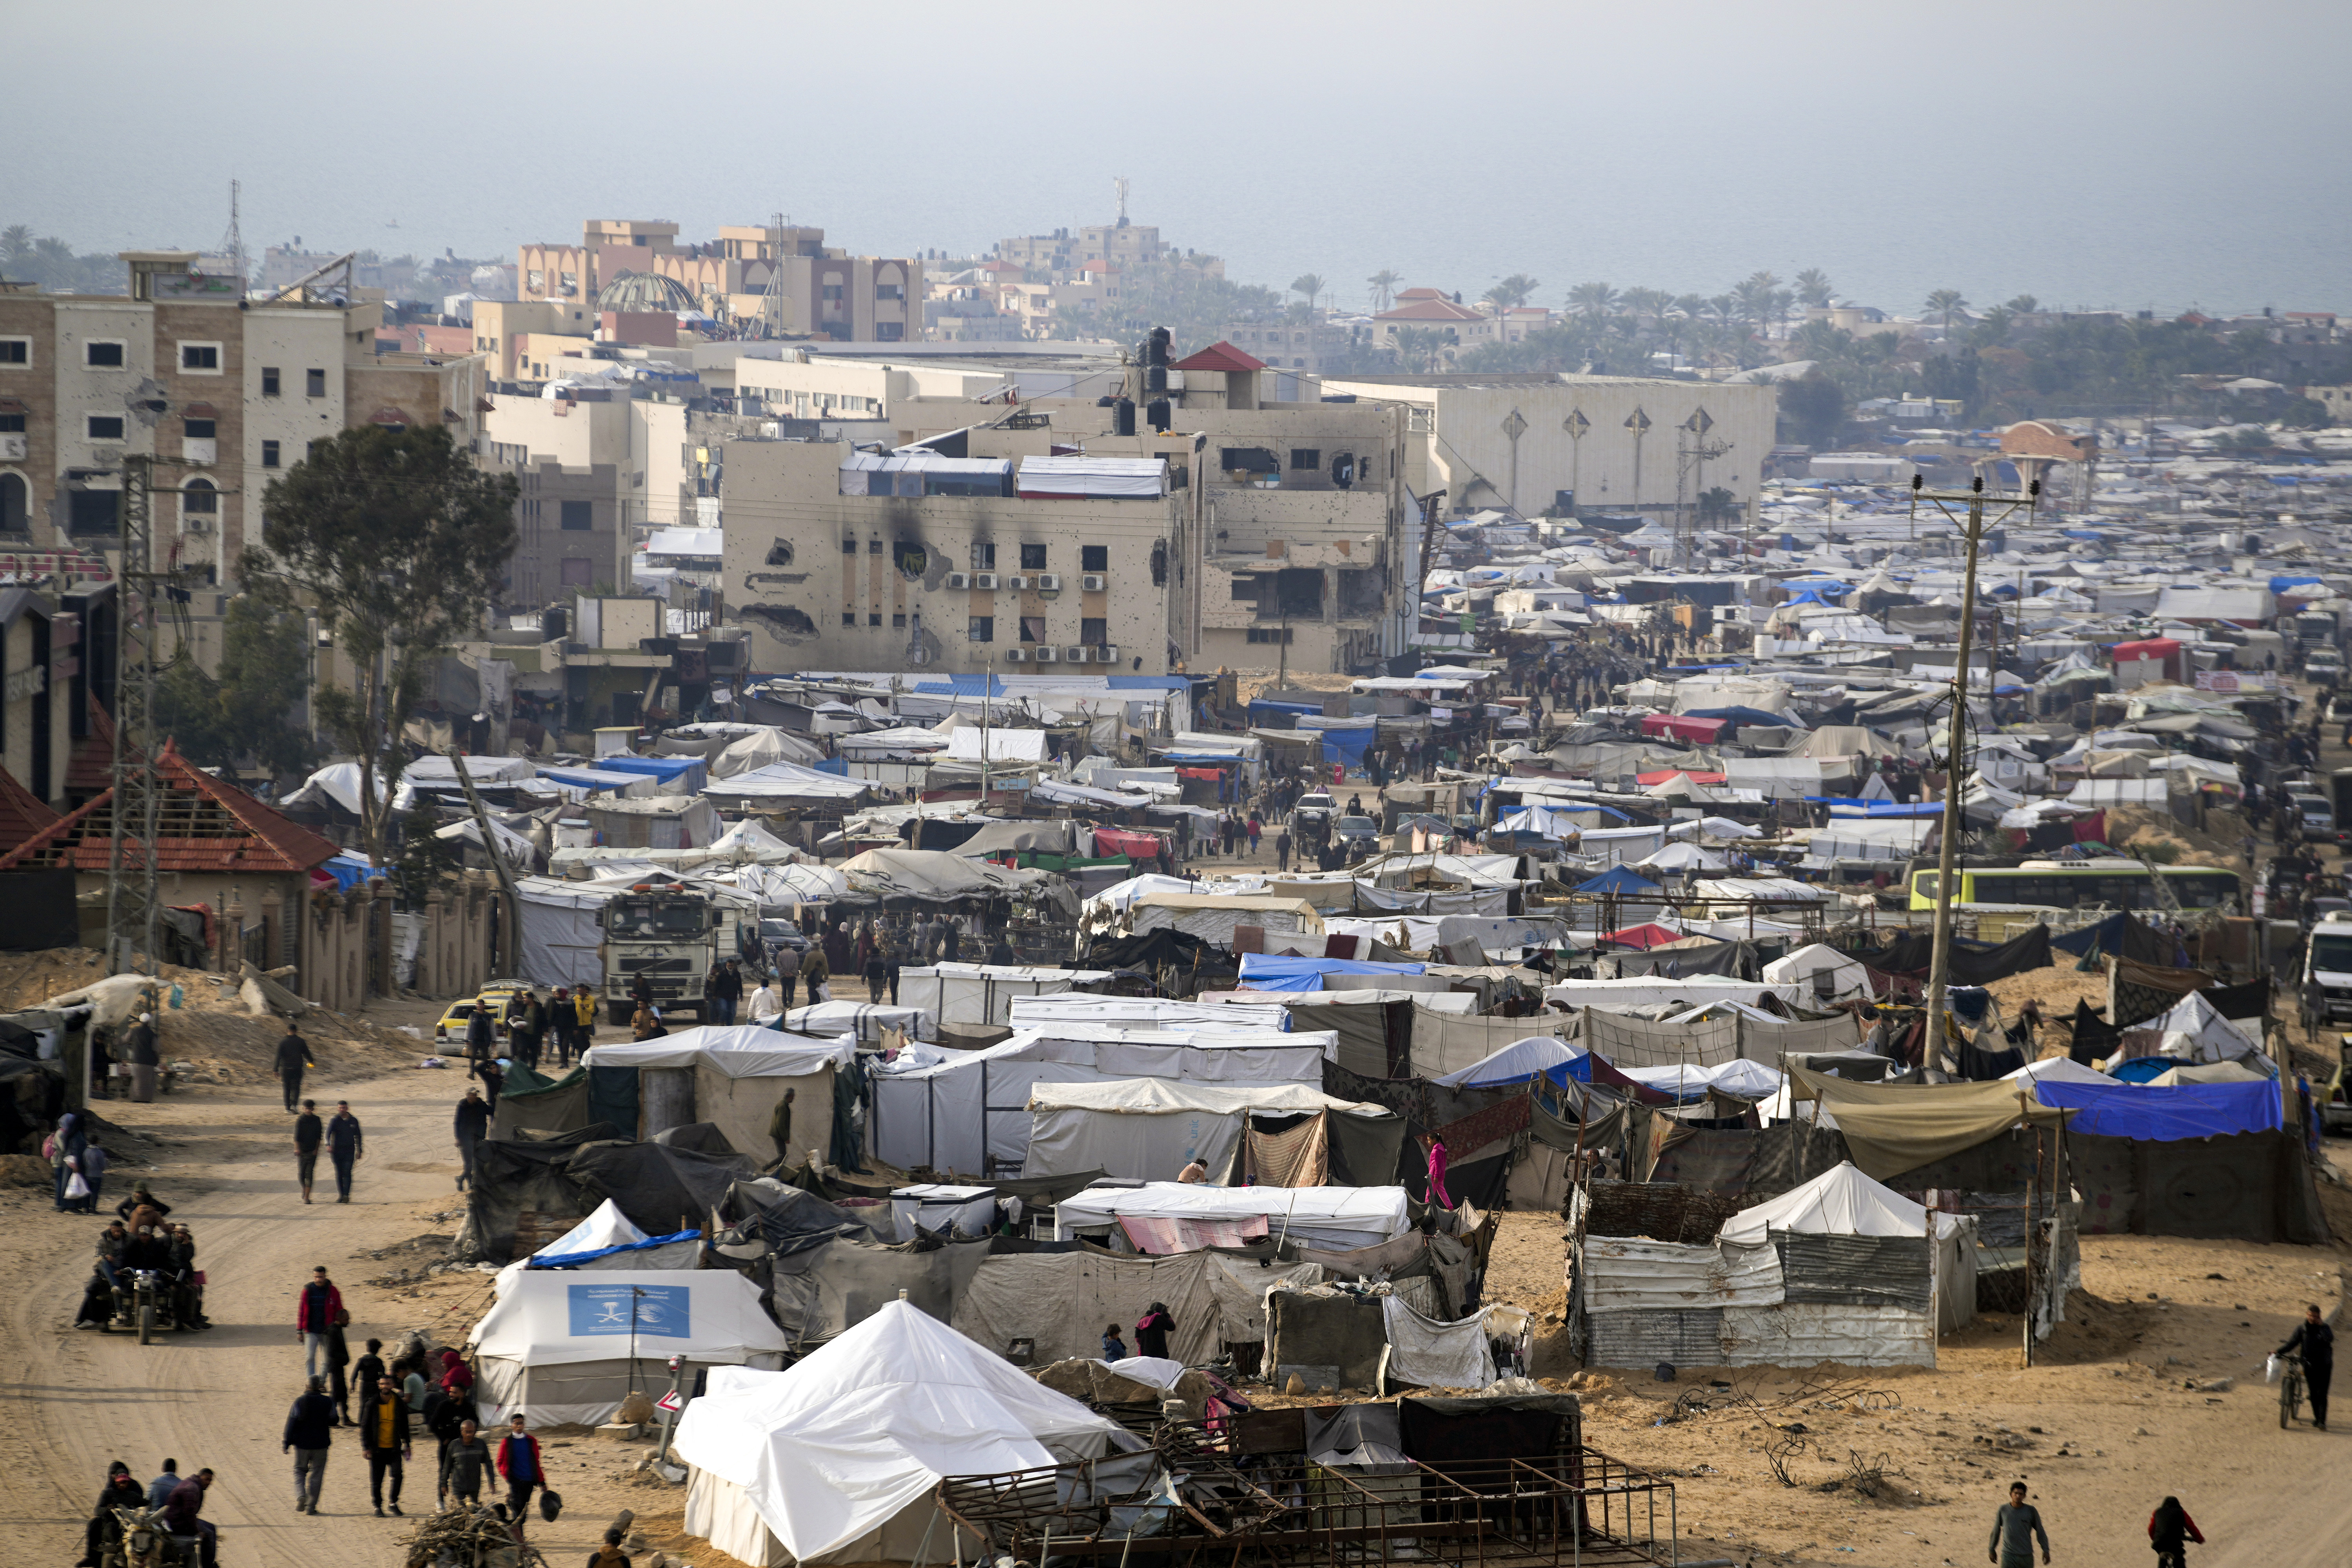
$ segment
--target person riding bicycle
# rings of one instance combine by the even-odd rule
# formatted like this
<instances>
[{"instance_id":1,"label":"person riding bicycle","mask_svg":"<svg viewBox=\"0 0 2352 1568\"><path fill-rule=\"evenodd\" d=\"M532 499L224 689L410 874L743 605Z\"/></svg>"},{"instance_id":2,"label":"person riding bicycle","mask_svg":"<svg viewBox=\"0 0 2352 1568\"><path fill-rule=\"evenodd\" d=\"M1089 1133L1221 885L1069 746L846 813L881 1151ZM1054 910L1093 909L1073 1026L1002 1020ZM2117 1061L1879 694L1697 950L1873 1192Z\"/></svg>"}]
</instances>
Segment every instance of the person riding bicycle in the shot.
<instances>
[{"instance_id":1,"label":"person riding bicycle","mask_svg":"<svg viewBox=\"0 0 2352 1568\"><path fill-rule=\"evenodd\" d=\"M2282 1356L2300 1348L2305 1385L2316 1429L2326 1431L2330 1384L2332 1380L2333 1329L2323 1319L2320 1308L2315 1304L2307 1306L2305 1319L2274 1353Z\"/></svg>"},{"instance_id":2,"label":"person riding bicycle","mask_svg":"<svg viewBox=\"0 0 2352 1568\"><path fill-rule=\"evenodd\" d=\"M2159 1563L2174 1568L2185 1561L2185 1542L2190 1540L2204 1545L2206 1540L2176 1496L2167 1496L2152 1513L2147 1526L2152 1548L2158 1552Z\"/></svg>"}]
</instances>

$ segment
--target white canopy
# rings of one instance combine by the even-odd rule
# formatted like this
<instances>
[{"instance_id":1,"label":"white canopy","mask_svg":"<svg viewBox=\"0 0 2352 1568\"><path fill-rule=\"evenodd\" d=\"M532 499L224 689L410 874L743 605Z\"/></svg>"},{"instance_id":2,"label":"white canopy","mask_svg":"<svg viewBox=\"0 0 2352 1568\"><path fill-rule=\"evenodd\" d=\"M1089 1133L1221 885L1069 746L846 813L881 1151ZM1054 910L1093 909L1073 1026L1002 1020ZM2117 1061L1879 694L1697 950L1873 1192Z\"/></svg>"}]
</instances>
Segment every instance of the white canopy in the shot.
<instances>
[{"instance_id":1,"label":"white canopy","mask_svg":"<svg viewBox=\"0 0 2352 1568\"><path fill-rule=\"evenodd\" d=\"M743 1490L751 1505L793 1559L806 1563L878 1531L902 1510L927 1500L942 1478L1040 1468L1131 1447L1115 1423L1033 1380L1016 1367L903 1300L892 1301L782 1373L715 1371L705 1394L689 1405L677 1433L675 1450L689 1463Z\"/></svg>"},{"instance_id":2,"label":"white canopy","mask_svg":"<svg viewBox=\"0 0 2352 1568\"><path fill-rule=\"evenodd\" d=\"M1667 837L1678 839L1697 837L1725 839L1750 838L1759 837L1759 829L1730 819L1716 816L1703 816L1696 819L1686 819L1670 824L1666 830Z\"/></svg>"},{"instance_id":3,"label":"white canopy","mask_svg":"<svg viewBox=\"0 0 2352 1568\"><path fill-rule=\"evenodd\" d=\"M1153 1077L1100 1081L1040 1081L1031 1089L1029 1140L1023 1168L1024 1176L1066 1175L1098 1170L1116 1176L1141 1179L1173 1175L1196 1158L1215 1173L1229 1163L1249 1113L1329 1111L1365 1117L1394 1116L1385 1106L1339 1100L1305 1084L1206 1085Z\"/></svg>"},{"instance_id":4,"label":"white canopy","mask_svg":"<svg viewBox=\"0 0 2352 1568\"><path fill-rule=\"evenodd\" d=\"M1633 864L1639 869L1700 870L1718 871L1727 868L1728 863L1723 858L1686 842L1675 842Z\"/></svg>"},{"instance_id":5,"label":"white canopy","mask_svg":"<svg viewBox=\"0 0 2352 1568\"><path fill-rule=\"evenodd\" d=\"M1845 1162L1772 1200L1742 1211L1722 1225L1718 1239L1742 1246L1762 1245L1772 1229L1807 1234L1886 1237L1925 1237L1927 1209L1864 1174L1850 1162Z\"/></svg>"},{"instance_id":6,"label":"white canopy","mask_svg":"<svg viewBox=\"0 0 2352 1568\"><path fill-rule=\"evenodd\" d=\"M866 782L831 773L787 761L777 761L717 780L705 788L707 795L750 801L802 798L851 800L863 796L870 787Z\"/></svg>"},{"instance_id":7,"label":"white canopy","mask_svg":"<svg viewBox=\"0 0 2352 1568\"><path fill-rule=\"evenodd\" d=\"M755 1025L729 1025L689 1027L647 1042L593 1046L582 1060L590 1067L679 1068L707 1066L731 1079L756 1077L798 1077L848 1065L855 1054L855 1038L847 1035L824 1040L799 1037Z\"/></svg>"},{"instance_id":8,"label":"white canopy","mask_svg":"<svg viewBox=\"0 0 2352 1568\"><path fill-rule=\"evenodd\" d=\"M1690 1098L1712 1088L1741 1099L1762 1100L1776 1094L1785 1084L1785 1076L1774 1068L1741 1058L1713 1067L1692 1064L1621 1067L1619 1070L1633 1080L1655 1090Z\"/></svg>"},{"instance_id":9,"label":"white canopy","mask_svg":"<svg viewBox=\"0 0 2352 1568\"><path fill-rule=\"evenodd\" d=\"M467 1341L481 1357L507 1359L534 1367L627 1359L631 1352L633 1321L636 1355L656 1363L671 1354L705 1363L740 1363L751 1355L789 1350L789 1341L761 1308L759 1287L730 1269L576 1272L539 1270L524 1272L473 1328Z\"/></svg>"},{"instance_id":10,"label":"white canopy","mask_svg":"<svg viewBox=\"0 0 2352 1568\"><path fill-rule=\"evenodd\" d=\"M2151 1025L2141 1026L2163 1031L2163 1053L2199 1062L2213 1062L2232 1059L2260 1051L2260 1046L2232 1022L2223 1017L2203 993L2192 992Z\"/></svg>"},{"instance_id":11,"label":"white canopy","mask_svg":"<svg viewBox=\"0 0 2352 1568\"><path fill-rule=\"evenodd\" d=\"M1447 1088L1479 1088L1527 1081L1554 1067L1572 1061L1586 1054L1585 1049L1552 1037L1533 1037L1518 1040L1457 1071L1432 1080Z\"/></svg>"},{"instance_id":12,"label":"white canopy","mask_svg":"<svg viewBox=\"0 0 2352 1568\"><path fill-rule=\"evenodd\" d=\"M1186 1111L1234 1112L1245 1110L1289 1112L1328 1110L1373 1117L1393 1114L1385 1107L1369 1102L1347 1101L1299 1083L1227 1087L1186 1083L1154 1077L1095 1082L1040 1082L1032 1087L1028 1106L1033 1112L1076 1109L1117 1114L1150 1115Z\"/></svg>"},{"instance_id":13,"label":"white canopy","mask_svg":"<svg viewBox=\"0 0 2352 1568\"><path fill-rule=\"evenodd\" d=\"M1866 966L1826 944L1812 942L1763 966L1763 978L1771 983L1796 984L1819 994L1817 976L1826 973L1830 976L1830 994L1841 996L1858 993L1866 996L1871 993Z\"/></svg>"},{"instance_id":14,"label":"white canopy","mask_svg":"<svg viewBox=\"0 0 2352 1568\"><path fill-rule=\"evenodd\" d=\"M1292 1236L1316 1247L1370 1245L1403 1234L1409 1226L1406 1193L1402 1187L1225 1187L1208 1184L1155 1181L1138 1187L1096 1187L1063 1200L1056 1209L1057 1235L1066 1240L1074 1230L1114 1224L1118 1215L1171 1219L1239 1220L1263 1215Z\"/></svg>"},{"instance_id":15,"label":"white canopy","mask_svg":"<svg viewBox=\"0 0 2352 1568\"><path fill-rule=\"evenodd\" d=\"M2031 1062L2004 1075L2009 1080L2026 1079L2032 1081L2077 1082L2113 1084L2119 1081L2066 1057L2056 1057Z\"/></svg>"}]
</instances>

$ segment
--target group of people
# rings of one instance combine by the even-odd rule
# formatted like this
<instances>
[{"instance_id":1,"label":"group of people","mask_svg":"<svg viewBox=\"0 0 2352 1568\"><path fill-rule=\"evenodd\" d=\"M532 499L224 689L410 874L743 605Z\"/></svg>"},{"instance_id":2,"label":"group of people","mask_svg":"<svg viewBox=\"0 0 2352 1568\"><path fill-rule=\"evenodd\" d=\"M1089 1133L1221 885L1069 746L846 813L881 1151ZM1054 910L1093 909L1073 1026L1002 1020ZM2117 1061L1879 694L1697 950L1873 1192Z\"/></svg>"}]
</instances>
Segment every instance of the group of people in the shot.
<instances>
[{"instance_id":1,"label":"group of people","mask_svg":"<svg viewBox=\"0 0 2352 1568\"><path fill-rule=\"evenodd\" d=\"M116 1208L116 1218L102 1230L96 1242L94 1264L73 1327L109 1331L117 1315L127 1315L131 1279L140 1271L152 1274L165 1293L162 1304L180 1326L200 1330L212 1326L203 1311L203 1274L195 1267L196 1243L187 1225L168 1222L169 1205L155 1196L142 1180Z\"/></svg>"},{"instance_id":2,"label":"group of people","mask_svg":"<svg viewBox=\"0 0 2352 1568\"><path fill-rule=\"evenodd\" d=\"M1170 1357L1169 1336L1177 1326L1164 1301L1154 1301L1133 1326L1136 1338L1135 1356L1164 1360ZM1122 1335L1121 1325L1115 1321L1107 1325L1102 1337L1102 1358L1107 1363L1129 1359L1130 1352Z\"/></svg>"},{"instance_id":3,"label":"group of people","mask_svg":"<svg viewBox=\"0 0 2352 1568\"><path fill-rule=\"evenodd\" d=\"M75 1568L98 1568L107 1552L120 1542L123 1531L122 1514L141 1519L160 1510L160 1523L170 1535L197 1542L201 1568L216 1568L216 1533L213 1523L200 1517L205 1497L215 1476L207 1468L184 1478L178 1472L177 1460L167 1458L163 1461L162 1473L142 1487L122 1460L110 1463L106 1480L86 1528L84 1554Z\"/></svg>"},{"instance_id":4,"label":"group of people","mask_svg":"<svg viewBox=\"0 0 2352 1568\"><path fill-rule=\"evenodd\" d=\"M302 1203L312 1204L318 1154L323 1147L329 1154L336 1184L338 1203L350 1203L355 1167L363 1154L363 1129L346 1100L337 1100L333 1116L321 1121L315 1100L304 1099L300 1103L293 1131L298 1178Z\"/></svg>"}]
</instances>

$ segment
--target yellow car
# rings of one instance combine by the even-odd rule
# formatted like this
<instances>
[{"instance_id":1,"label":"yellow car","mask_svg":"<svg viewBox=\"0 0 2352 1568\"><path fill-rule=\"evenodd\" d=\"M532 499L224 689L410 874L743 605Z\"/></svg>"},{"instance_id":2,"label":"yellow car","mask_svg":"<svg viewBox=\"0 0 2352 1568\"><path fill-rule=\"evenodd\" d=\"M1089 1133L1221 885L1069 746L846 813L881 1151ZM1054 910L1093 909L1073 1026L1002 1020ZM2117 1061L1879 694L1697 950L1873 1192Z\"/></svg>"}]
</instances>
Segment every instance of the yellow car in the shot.
<instances>
[{"instance_id":1,"label":"yellow car","mask_svg":"<svg viewBox=\"0 0 2352 1568\"><path fill-rule=\"evenodd\" d=\"M504 1022L506 1009L511 997L529 988L529 983L521 980L494 980L485 984L476 997L459 999L451 1003L435 1028L436 1041L464 1044L470 1016L478 1006L489 1009L495 1028L502 1039L506 1029Z\"/></svg>"},{"instance_id":2,"label":"yellow car","mask_svg":"<svg viewBox=\"0 0 2352 1568\"><path fill-rule=\"evenodd\" d=\"M461 1047L465 1041L468 1019L478 1005L477 998L462 998L452 1002L436 1026L436 1042L446 1044L453 1040Z\"/></svg>"}]
</instances>

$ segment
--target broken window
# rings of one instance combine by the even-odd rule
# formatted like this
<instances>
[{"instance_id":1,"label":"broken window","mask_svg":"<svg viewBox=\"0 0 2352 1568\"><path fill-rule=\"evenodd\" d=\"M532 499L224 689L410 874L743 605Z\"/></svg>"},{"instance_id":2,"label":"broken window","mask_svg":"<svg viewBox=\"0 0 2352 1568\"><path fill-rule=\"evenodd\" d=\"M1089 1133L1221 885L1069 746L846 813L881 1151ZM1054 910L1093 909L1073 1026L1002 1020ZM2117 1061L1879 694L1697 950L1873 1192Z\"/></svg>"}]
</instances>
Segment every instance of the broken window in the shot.
<instances>
[{"instance_id":1,"label":"broken window","mask_svg":"<svg viewBox=\"0 0 2352 1568\"><path fill-rule=\"evenodd\" d=\"M1324 591L1324 572L1318 568L1285 568L1273 574L1275 588L1273 612L1284 617L1319 617L1322 613ZM1260 615L1267 614L1269 609L1265 596L1261 595Z\"/></svg>"},{"instance_id":2,"label":"broken window","mask_svg":"<svg viewBox=\"0 0 2352 1568\"><path fill-rule=\"evenodd\" d=\"M1220 454L1222 468L1227 471L1272 474L1279 474L1280 465L1274 452L1265 447L1224 447Z\"/></svg>"},{"instance_id":3,"label":"broken window","mask_svg":"<svg viewBox=\"0 0 2352 1568\"><path fill-rule=\"evenodd\" d=\"M918 542L901 540L895 542L894 550L895 563L902 576L910 580L920 580L928 565L928 551Z\"/></svg>"},{"instance_id":4,"label":"broken window","mask_svg":"<svg viewBox=\"0 0 2352 1568\"><path fill-rule=\"evenodd\" d=\"M970 565L973 571L993 571L996 566L996 547L992 542L974 541L970 547Z\"/></svg>"},{"instance_id":5,"label":"broken window","mask_svg":"<svg viewBox=\"0 0 2352 1568\"><path fill-rule=\"evenodd\" d=\"M1047 564L1047 546L1042 543L1024 543L1020 546L1021 569L1025 572L1045 570Z\"/></svg>"},{"instance_id":6,"label":"broken window","mask_svg":"<svg viewBox=\"0 0 2352 1568\"><path fill-rule=\"evenodd\" d=\"M1045 616L1024 616L1020 618L1021 640L1025 644L1041 644L1048 641Z\"/></svg>"},{"instance_id":7,"label":"broken window","mask_svg":"<svg viewBox=\"0 0 2352 1568\"><path fill-rule=\"evenodd\" d=\"M1166 586L1168 564L1168 550L1165 539L1155 541L1150 552L1150 566L1153 586Z\"/></svg>"},{"instance_id":8,"label":"broken window","mask_svg":"<svg viewBox=\"0 0 2352 1568\"><path fill-rule=\"evenodd\" d=\"M794 552L792 543L783 538L774 537L763 563L770 566L789 566L793 563Z\"/></svg>"},{"instance_id":9,"label":"broken window","mask_svg":"<svg viewBox=\"0 0 2352 1568\"><path fill-rule=\"evenodd\" d=\"M1107 617L1081 617L1079 642L1089 647L1101 647L1108 645Z\"/></svg>"},{"instance_id":10,"label":"broken window","mask_svg":"<svg viewBox=\"0 0 2352 1568\"><path fill-rule=\"evenodd\" d=\"M994 636L994 622L992 616L978 616L969 617L968 629L968 640L976 643L992 643Z\"/></svg>"}]
</instances>

